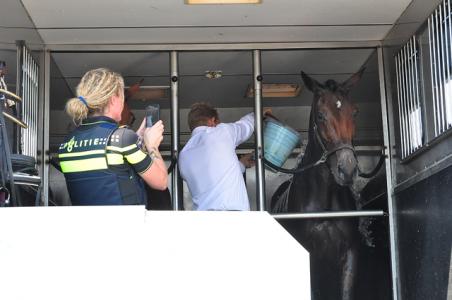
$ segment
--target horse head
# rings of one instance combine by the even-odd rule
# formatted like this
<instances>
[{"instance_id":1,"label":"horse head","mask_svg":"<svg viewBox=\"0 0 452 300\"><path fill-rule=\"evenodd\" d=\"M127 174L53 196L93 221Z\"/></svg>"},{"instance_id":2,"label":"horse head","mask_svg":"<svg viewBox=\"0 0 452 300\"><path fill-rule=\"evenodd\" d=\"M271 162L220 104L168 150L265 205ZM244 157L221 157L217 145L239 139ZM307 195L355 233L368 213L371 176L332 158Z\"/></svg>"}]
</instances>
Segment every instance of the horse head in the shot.
<instances>
[{"instance_id":1,"label":"horse head","mask_svg":"<svg viewBox=\"0 0 452 300\"><path fill-rule=\"evenodd\" d=\"M131 110L128 104L129 99L140 90L140 86L144 80L145 79L141 79L139 82L135 83L128 88L124 90L125 100L123 110L121 114L121 119L119 123L121 125L123 125L132 126L135 120L135 116Z\"/></svg>"},{"instance_id":2,"label":"horse head","mask_svg":"<svg viewBox=\"0 0 452 300\"><path fill-rule=\"evenodd\" d=\"M301 74L305 86L314 94L314 98L311 110L310 121L309 140L314 146L313 151L322 152L322 157L326 162L336 182L342 186L350 186L358 173L358 164L353 145L353 140L355 133L355 119L358 112L356 107L349 98L349 90L358 83L363 73L364 67L343 83L339 83L331 79L321 84L303 72Z\"/></svg>"}]
</instances>

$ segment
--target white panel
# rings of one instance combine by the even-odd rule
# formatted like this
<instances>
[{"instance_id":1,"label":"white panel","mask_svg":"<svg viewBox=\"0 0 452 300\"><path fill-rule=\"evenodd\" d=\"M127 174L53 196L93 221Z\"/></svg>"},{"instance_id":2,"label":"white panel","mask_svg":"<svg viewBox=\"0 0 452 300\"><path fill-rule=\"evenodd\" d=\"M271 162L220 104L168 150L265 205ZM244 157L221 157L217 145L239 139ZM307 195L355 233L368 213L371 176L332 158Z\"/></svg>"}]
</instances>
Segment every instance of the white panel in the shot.
<instances>
[{"instance_id":1,"label":"white panel","mask_svg":"<svg viewBox=\"0 0 452 300\"><path fill-rule=\"evenodd\" d=\"M41 29L38 31L47 44L135 44L144 43L148 44L153 43L161 44L176 43L234 43L265 42L311 42L334 41L357 41L382 40L390 29L390 25L383 26L367 26L299 27L271 27L261 28L257 27L229 28L121 28L99 29Z\"/></svg>"},{"instance_id":2,"label":"white panel","mask_svg":"<svg viewBox=\"0 0 452 300\"><path fill-rule=\"evenodd\" d=\"M231 74L244 74L252 76L253 71L252 58L252 51L240 51L230 52L231 51L221 52L181 52L179 55L179 72L180 76L188 75L192 75L194 74L204 76L206 70L222 70L224 75Z\"/></svg>"},{"instance_id":3,"label":"white panel","mask_svg":"<svg viewBox=\"0 0 452 300\"><path fill-rule=\"evenodd\" d=\"M262 51L262 66L264 73L283 73L300 74L301 70L309 74L325 74L352 73L357 72L373 52L373 49L351 49L345 50L301 50L295 51L291 50L287 51ZM331 79L337 79L333 77Z\"/></svg>"},{"instance_id":4,"label":"white panel","mask_svg":"<svg viewBox=\"0 0 452 300\"><path fill-rule=\"evenodd\" d=\"M102 67L106 67L119 72L124 76L169 76L169 54L162 52L155 52L153 53L53 53L52 56L60 69L64 77L81 77L87 71L94 68Z\"/></svg>"},{"instance_id":5,"label":"white panel","mask_svg":"<svg viewBox=\"0 0 452 300\"><path fill-rule=\"evenodd\" d=\"M67 207L7 208L0 210L0 228L8 228L0 236L0 263L1 299L68 299L162 299L293 299L310 300L309 254L266 212L147 212L140 206L120 206L115 207Z\"/></svg>"},{"instance_id":6,"label":"white panel","mask_svg":"<svg viewBox=\"0 0 452 300\"><path fill-rule=\"evenodd\" d=\"M281 25L288 24L292 25L343 24L393 24L411 1L407 0L362 0L358 1L354 0L292 0L264 1L258 5L199 5L193 6L185 5L183 0L131 0L127 1L119 0L86 0L72 1L50 0L22 0L37 27L124 27L196 25L201 26L236 25Z\"/></svg>"},{"instance_id":7,"label":"white panel","mask_svg":"<svg viewBox=\"0 0 452 300\"><path fill-rule=\"evenodd\" d=\"M15 0L1 0L0 5L0 27L23 27L34 28L33 24L30 20L28 15L26 11L22 5L21 1Z\"/></svg>"},{"instance_id":8,"label":"white panel","mask_svg":"<svg viewBox=\"0 0 452 300\"><path fill-rule=\"evenodd\" d=\"M42 41L39 35L35 29L14 28L10 29L9 28L5 29L0 27L0 43L6 43L10 44L15 47L15 40L24 40L28 43L26 44L32 46L36 44L42 45ZM0 11L1 9L1 3L0 5Z\"/></svg>"}]
</instances>

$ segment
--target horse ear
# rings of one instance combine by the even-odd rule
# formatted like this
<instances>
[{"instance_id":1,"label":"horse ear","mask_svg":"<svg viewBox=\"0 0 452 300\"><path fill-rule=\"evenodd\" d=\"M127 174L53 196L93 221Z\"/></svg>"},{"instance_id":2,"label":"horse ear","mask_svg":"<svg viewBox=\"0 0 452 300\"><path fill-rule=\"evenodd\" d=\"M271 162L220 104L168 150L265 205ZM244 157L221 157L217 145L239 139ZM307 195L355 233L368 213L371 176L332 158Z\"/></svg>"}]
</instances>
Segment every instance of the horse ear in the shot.
<instances>
[{"instance_id":1,"label":"horse ear","mask_svg":"<svg viewBox=\"0 0 452 300\"><path fill-rule=\"evenodd\" d=\"M321 84L319 84L316 80L312 78L302 71L301 72L301 76L303 80L304 84L310 91L314 93L319 92L322 88Z\"/></svg>"},{"instance_id":2,"label":"horse ear","mask_svg":"<svg viewBox=\"0 0 452 300\"><path fill-rule=\"evenodd\" d=\"M132 85L127 89L125 91L125 99L127 99L131 97L135 94L140 90L140 85L143 83L144 79L143 77L141 80L137 82Z\"/></svg>"},{"instance_id":3,"label":"horse ear","mask_svg":"<svg viewBox=\"0 0 452 300\"><path fill-rule=\"evenodd\" d=\"M365 67L362 67L358 72L354 74L342 84L342 86L347 92L359 82L365 70Z\"/></svg>"}]
</instances>

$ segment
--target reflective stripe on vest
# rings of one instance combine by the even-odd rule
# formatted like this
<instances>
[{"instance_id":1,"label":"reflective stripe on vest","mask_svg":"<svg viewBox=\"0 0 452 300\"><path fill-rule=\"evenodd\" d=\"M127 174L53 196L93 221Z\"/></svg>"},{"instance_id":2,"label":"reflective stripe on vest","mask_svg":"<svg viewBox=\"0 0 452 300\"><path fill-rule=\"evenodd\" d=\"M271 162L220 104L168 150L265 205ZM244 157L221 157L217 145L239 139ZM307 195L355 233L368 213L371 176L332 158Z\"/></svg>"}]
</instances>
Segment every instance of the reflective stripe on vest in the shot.
<instances>
[{"instance_id":1,"label":"reflective stripe on vest","mask_svg":"<svg viewBox=\"0 0 452 300\"><path fill-rule=\"evenodd\" d=\"M127 157L127 152L136 147L136 145L131 145L124 147L107 146L111 135L118 129L117 124L107 121L101 121L77 128L69 137L67 141L60 146L59 153L60 165L66 179L69 192L74 205L108 205L131 204L143 204L145 195L144 187L142 181L129 164L124 161L124 155L129 160L144 159L133 154ZM123 165L119 170L112 171L108 166Z\"/></svg>"}]
</instances>

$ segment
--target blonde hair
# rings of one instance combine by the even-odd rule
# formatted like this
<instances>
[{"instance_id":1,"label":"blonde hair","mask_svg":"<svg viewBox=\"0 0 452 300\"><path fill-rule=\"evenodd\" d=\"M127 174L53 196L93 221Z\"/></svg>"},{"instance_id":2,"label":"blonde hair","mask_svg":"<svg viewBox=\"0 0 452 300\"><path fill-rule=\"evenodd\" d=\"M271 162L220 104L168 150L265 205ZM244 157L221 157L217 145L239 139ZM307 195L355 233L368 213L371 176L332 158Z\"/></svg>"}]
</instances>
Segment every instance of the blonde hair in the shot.
<instances>
[{"instance_id":1,"label":"blonde hair","mask_svg":"<svg viewBox=\"0 0 452 300\"><path fill-rule=\"evenodd\" d=\"M124 91L124 82L121 75L106 68L99 68L88 71L82 78L77 88L76 93L77 97L69 99L65 109L68 114L76 124L80 124L82 120L87 118L89 114L98 113L102 114L109 102L112 96L117 95L121 95Z\"/></svg>"}]
</instances>

